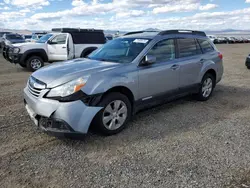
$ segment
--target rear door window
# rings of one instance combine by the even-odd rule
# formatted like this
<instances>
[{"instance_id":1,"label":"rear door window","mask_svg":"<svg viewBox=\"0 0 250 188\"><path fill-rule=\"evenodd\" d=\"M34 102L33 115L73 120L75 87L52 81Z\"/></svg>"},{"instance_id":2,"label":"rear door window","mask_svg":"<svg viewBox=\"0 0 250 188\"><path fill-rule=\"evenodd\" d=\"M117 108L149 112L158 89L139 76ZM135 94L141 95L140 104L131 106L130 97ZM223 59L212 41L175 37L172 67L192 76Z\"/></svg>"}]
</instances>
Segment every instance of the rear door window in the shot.
<instances>
[{"instance_id":1,"label":"rear door window","mask_svg":"<svg viewBox=\"0 0 250 188\"><path fill-rule=\"evenodd\" d=\"M179 56L180 58L193 56L196 55L200 54L202 53L200 48L197 43L195 39L191 38L180 38L182 39L177 39L178 46L179 52Z\"/></svg>"},{"instance_id":2,"label":"rear door window","mask_svg":"<svg viewBox=\"0 0 250 188\"><path fill-rule=\"evenodd\" d=\"M161 41L156 44L155 45L148 53L148 55L152 55L156 57L156 61L157 63L162 62L164 62L175 59L175 48L174 39L169 39Z\"/></svg>"},{"instance_id":3,"label":"rear door window","mask_svg":"<svg viewBox=\"0 0 250 188\"><path fill-rule=\"evenodd\" d=\"M212 45L206 40L202 39L198 39L198 41L202 49L203 53L208 53L209 52L214 51L214 49Z\"/></svg>"}]
</instances>

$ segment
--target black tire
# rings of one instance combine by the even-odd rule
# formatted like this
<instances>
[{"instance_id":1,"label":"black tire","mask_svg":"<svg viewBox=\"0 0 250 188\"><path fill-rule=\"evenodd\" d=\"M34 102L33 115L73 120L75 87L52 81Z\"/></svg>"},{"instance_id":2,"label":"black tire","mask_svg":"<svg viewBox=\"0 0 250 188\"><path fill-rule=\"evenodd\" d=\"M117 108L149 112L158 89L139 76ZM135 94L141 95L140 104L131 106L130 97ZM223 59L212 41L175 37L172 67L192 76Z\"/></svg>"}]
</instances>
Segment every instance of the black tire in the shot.
<instances>
[{"instance_id":1,"label":"black tire","mask_svg":"<svg viewBox=\"0 0 250 188\"><path fill-rule=\"evenodd\" d=\"M29 70L33 72L44 66L44 62L42 58L38 56L31 56L26 62L26 66ZM33 60L37 60L41 62L41 66L38 67L40 68L34 68L31 63L32 61Z\"/></svg>"},{"instance_id":2,"label":"black tire","mask_svg":"<svg viewBox=\"0 0 250 188\"><path fill-rule=\"evenodd\" d=\"M212 74L208 73L206 73L203 78L200 84L199 91L195 96L197 100L202 101L207 101L211 96L213 92L214 88L216 84L215 78ZM205 81L206 80L208 79L209 77L212 81L212 89L209 95L208 96L204 96L202 91L203 85Z\"/></svg>"},{"instance_id":3,"label":"black tire","mask_svg":"<svg viewBox=\"0 0 250 188\"><path fill-rule=\"evenodd\" d=\"M128 121L130 120L132 112L131 102L129 100L126 96L118 92L111 92L113 93L108 93L106 96L105 94L98 106L102 106L103 108L95 117L93 120L92 124L92 128L97 132L107 136L116 134L120 132L125 128ZM126 105L127 109L127 116L125 122L118 128L114 130L109 130L111 129L106 128L103 122L103 117L105 108L111 103L116 100L119 100L123 102Z\"/></svg>"},{"instance_id":4,"label":"black tire","mask_svg":"<svg viewBox=\"0 0 250 188\"><path fill-rule=\"evenodd\" d=\"M247 66L247 69L250 69L250 66Z\"/></svg>"}]
</instances>

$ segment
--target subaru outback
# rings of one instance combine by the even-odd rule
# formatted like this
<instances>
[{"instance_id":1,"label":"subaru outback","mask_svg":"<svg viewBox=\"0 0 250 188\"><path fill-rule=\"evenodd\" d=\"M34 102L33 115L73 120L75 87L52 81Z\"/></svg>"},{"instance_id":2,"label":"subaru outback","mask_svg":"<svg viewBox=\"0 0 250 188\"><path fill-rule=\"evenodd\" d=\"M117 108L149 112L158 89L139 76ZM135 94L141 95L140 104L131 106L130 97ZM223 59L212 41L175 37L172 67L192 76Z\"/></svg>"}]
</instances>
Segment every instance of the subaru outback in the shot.
<instances>
[{"instance_id":1,"label":"subaru outback","mask_svg":"<svg viewBox=\"0 0 250 188\"><path fill-rule=\"evenodd\" d=\"M151 32L141 31L128 33L121 37L107 43L90 54L87 58L83 58L57 63L34 72L30 77L24 90L24 98L25 106L31 118L38 127L46 131L52 132L75 133L87 133L91 125L97 130L106 135L111 135L120 132L131 118L138 111L153 105L160 104L185 95L192 94L199 100L204 101L208 100L212 94L215 86L221 80L223 73L222 55L204 32L198 31L169 30L158 32Z\"/></svg>"}]
</instances>

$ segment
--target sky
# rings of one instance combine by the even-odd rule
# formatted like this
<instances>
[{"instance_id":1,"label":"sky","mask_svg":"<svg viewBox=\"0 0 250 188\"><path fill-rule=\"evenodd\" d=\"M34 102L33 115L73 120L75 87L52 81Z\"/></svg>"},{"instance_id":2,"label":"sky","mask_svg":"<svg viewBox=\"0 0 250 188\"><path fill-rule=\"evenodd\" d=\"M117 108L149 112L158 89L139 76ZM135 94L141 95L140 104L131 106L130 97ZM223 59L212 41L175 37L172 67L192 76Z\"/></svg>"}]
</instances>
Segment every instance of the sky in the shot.
<instances>
[{"instance_id":1,"label":"sky","mask_svg":"<svg viewBox=\"0 0 250 188\"><path fill-rule=\"evenodd\" d=\"M0 0L0 28L13 29L46 30L57 27L95 28L97 29L126 31L139 30L150 28L167 29L182 29L205 30L211 30L216 31L228 29L246 30L250 30L250 0Z\"/></svg>"}]
</instances>

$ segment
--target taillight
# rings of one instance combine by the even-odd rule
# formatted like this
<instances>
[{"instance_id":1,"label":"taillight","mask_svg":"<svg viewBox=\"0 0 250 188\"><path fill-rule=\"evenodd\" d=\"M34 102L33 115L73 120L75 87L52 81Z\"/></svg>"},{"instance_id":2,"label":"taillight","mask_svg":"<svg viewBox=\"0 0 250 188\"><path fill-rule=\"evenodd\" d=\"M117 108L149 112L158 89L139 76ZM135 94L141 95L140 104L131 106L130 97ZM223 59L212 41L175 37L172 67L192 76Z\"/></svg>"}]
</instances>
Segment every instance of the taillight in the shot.
<instances>
[{"instance_id":1,"label":"taillight","mask_svg":"<svg viewBox=\"0 0 250 188\"><path fill-rule=\"evenodd\" d=\"M223 57L222 53L219 52L218 56L222 61Z\"/></svg>"}]
</instances>

